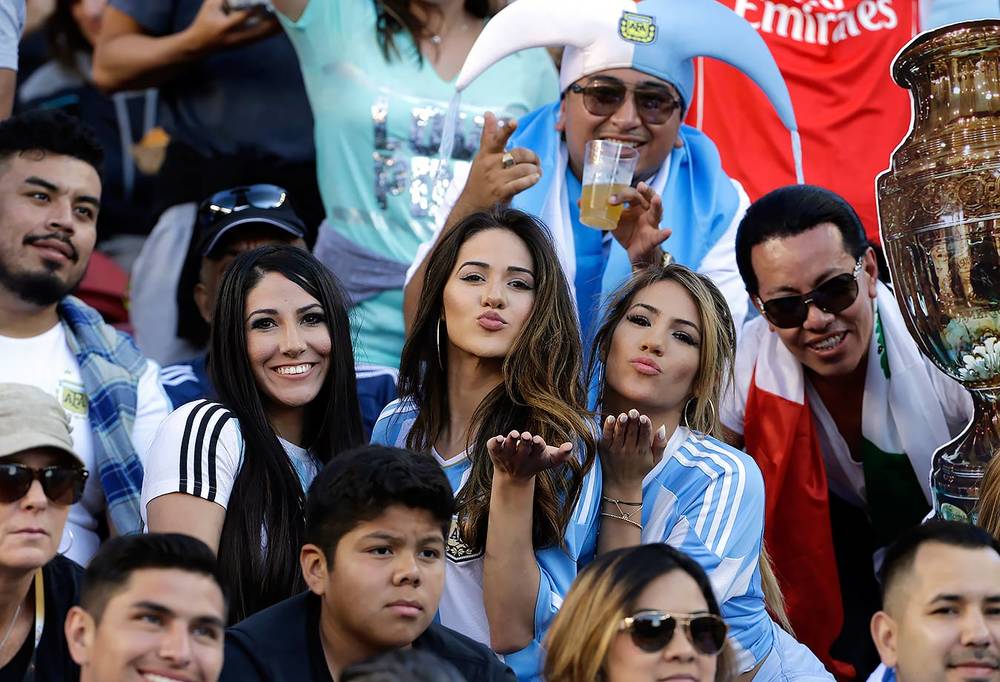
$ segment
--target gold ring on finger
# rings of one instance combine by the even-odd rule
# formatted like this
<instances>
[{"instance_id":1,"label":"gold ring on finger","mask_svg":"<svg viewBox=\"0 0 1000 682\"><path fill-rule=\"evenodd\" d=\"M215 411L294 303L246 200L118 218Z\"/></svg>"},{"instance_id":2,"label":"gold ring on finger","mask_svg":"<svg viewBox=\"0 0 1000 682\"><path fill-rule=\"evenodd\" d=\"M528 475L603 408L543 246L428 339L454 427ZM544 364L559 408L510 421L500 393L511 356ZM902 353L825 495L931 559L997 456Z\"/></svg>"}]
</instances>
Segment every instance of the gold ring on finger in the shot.
<instances>
[{"instance_id":1,"label":"gold ring on finger","mask_svg":"<svg viewBox=\"0 0 1000 682\"><path fill-rule=\"evenodd\" d=\"M507 169L517 164L511 152L505 152L502 157L502 168Z\"/></svg>"}]
</instances>

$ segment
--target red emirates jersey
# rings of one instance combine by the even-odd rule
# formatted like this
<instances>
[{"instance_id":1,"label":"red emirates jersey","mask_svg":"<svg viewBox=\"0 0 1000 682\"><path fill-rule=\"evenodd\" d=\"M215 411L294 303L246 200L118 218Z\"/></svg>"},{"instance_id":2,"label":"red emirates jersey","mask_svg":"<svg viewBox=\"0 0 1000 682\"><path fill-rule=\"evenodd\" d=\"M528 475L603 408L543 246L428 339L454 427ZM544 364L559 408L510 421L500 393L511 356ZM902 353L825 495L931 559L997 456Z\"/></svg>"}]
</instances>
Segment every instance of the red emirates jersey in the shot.
<instances>
[{"instance_id":1,"label":"red emirates jersey","mask_svg":"<svg viewBox=\"0 0 1000 682\"><path fill-rule=\"evenodd\" d=\"M857 211L871 240L879 241L874 184L876 175L888 167L891 153L910 128L909 93L892 82L890 68L893 57L916 34L919 24L918 0L718 0L751 23L768 45L789 88L802 140L805 182L829 188L846 198ZM699 58L696 65L696 90L688 122L705 131L719 148L726 173L742 183L752 200L775 188L796 182L789 136L764 94L750 79L732 67L715 60Z\"/></svg>"}]
</instances>

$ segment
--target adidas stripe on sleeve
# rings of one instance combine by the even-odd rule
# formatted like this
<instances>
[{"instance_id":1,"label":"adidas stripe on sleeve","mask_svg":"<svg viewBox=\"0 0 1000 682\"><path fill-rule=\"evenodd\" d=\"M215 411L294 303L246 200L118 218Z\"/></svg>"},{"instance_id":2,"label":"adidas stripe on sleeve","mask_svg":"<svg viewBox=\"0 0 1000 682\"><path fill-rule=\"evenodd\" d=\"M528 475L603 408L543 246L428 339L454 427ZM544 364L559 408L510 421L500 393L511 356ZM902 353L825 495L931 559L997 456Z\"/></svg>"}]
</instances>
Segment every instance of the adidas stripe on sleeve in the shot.
<instances>
[{"instance_id":1,"label":"adidas stripe on sleeve","mask_svg":"<svg viewBox=\"0 0 1000 682\"><path fill-rule=\"evenodd\" d=\"M664 542L678 548L705 568L730 630L731 643L741 672L751 669L768 655L773 645L772 623L766 611L758 562L762 544L764 513L763 479L751 457L712 438L680 429L667 448L673 452L646 478L643 495L643 543Z\"/></svg>"},{"instance_id":2,"label":"adidas stripe on sleeve","mask_svg":"<svg viewBox=\"0 0 1000 682\"><path fill-rule=\"evenodd\" d=\"M144 522L148 502L162 495L179 492L199 497L226 507L242 461L242 439L237 421L230 411L218 403L202 400L183 405L168 416L161 426L151 447L147 459L141 499L141 509Z\"/></svg>"}]
</instances>

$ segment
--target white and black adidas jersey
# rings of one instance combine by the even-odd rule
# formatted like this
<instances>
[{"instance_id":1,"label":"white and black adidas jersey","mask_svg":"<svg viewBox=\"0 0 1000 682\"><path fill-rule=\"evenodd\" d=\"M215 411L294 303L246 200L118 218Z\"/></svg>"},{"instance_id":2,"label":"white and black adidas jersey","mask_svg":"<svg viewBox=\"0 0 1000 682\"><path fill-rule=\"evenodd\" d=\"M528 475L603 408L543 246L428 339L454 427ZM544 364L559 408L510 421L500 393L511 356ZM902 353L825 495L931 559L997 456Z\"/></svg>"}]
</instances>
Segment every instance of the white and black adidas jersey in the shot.
<instances>
[{"instance_id":1,"label":"white and black adidas jersey","mask_svg":"<svg viewBox=\"0 0 1000 682\"><path fill-rule=\"evenodd\" d=\"M242 465L245 447L238 420L230 411L221 404L203 400L186 403L173 412L162 424L150 449L147 459L141 498L141 511L145 524L147 504L156 497L177 492L196 496L227 508L229 498ZM305 491L318 471L317 461L307 450L279 438L303 486Z\"/></svg>"}]
</instances>

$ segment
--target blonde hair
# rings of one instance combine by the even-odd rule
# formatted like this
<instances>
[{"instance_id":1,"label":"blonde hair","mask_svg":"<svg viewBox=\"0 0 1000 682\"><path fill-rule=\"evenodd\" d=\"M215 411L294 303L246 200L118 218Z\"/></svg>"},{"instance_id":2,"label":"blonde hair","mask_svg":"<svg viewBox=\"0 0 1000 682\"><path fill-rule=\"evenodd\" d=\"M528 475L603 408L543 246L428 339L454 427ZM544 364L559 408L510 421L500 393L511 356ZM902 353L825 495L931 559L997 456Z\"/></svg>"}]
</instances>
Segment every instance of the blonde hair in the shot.
<instances>
[{"instance_id":1,"label":"blonde hair","mask_svg":"<svg viewBox=\"0 0 1000 682\"><path fill-rule=\"evenodd\" d=\"M764 596L765 605L773 619L787 632L794 636L795 634L786 610L785 600L778 581L773 571L772 564L765 544L762 540L759 558L759 569L761 573L762 589Z\"/></svg>"},{"instance_id":2,"label":"blonde hair","mask_svg":"<svg viewBox=\"0 0 1000 682\"><path fill-rule=\"evenodd\" d=\"M994 456L987 467L980 485L979 500L977 508L977 525L987 531L1000 542L1000 456Z\"/></svg>"},{"instance_id":3,"label":"blonde hair","mask_svg":"<svg viewBox=\"0 0 1000 682\"><path fill-rule=\"evenodd\" d=\"M600 556L578 575L553 622L546 638L546 656L544 664L544 679L548 682L593 682L607 679L604 668L613 640L619 634L621 621L631 614L642 591L656 578L676 570L688 573L698 585L706 601L709 612L721 617L721 612L706 574L697 562L674 548L661 542L612 551ZM716 682L723 682L731 678L732 654L728 641L716 658ZM685 636L678 630L674 636Z\"/></svg>"},{"instance_id":4,"label":"blonde hair","mask_svg":"<svg viewBox=\"0 0 1000 682\"><path fill-rule=\"evenodd\" d=\"M721 436L718 409L723 386L731 384L736 344L736 332L728 304L717 286L708 278L684 266L675 263L664 266L656 265L637 272L613 294L602 324L595 337L594 350L590 359L590 371L592 375L599 362L606 360L614 333L627 312L635 295L647 287L662 281L676 282L690 295L699 312L701 327L701 342L699 346L699 369L691 387L692 410L687 403L683 408L682 422L693 430L716 437Z\"/></svg>"}]
</instances>

